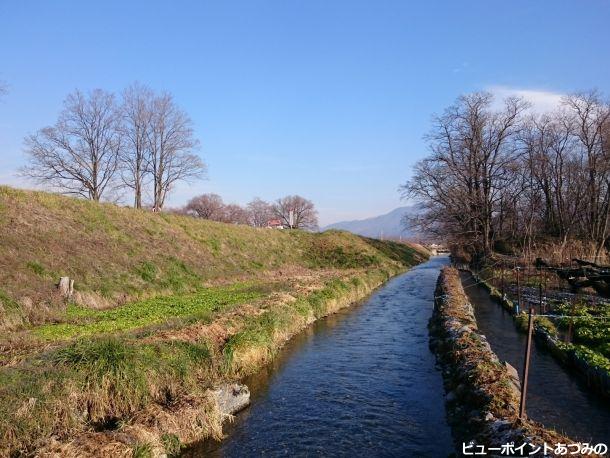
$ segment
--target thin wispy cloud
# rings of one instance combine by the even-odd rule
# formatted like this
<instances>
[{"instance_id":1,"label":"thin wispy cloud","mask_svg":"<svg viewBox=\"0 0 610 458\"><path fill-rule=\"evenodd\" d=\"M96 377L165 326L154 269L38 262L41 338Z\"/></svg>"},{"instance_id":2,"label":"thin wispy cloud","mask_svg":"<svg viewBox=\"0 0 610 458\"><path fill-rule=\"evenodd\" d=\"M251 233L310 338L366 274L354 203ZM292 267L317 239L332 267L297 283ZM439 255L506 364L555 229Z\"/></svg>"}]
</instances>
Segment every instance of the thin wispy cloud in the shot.
<instances>
[{"instance_id":1,"label":"thin wispy cloud","mask_svg":"<svg viewBox=\"0 0 610 458\"><path fill-rule=\"evenodd\" d=\"M456 74L465 71L469 68L469 62L468 62L465 61L460 64L452 69L452 73Z\"/></svg>"},{"instance_id":2,"label":"thin wispy cloud","mask_svg":"<svg viewBox=\"0 0 610 458\"><path fill-rule=\"evenodd\" d=\"M485 89L495 96L495 103L499 105L503 103L501 102L508 97L515 96L521 97L528 101L531 105L531 110L535 112L545 112L554 110L560 107L562 98L567 94L544 90L517 88L499 85L494 85Z\"/></svg>"}]
</instances>

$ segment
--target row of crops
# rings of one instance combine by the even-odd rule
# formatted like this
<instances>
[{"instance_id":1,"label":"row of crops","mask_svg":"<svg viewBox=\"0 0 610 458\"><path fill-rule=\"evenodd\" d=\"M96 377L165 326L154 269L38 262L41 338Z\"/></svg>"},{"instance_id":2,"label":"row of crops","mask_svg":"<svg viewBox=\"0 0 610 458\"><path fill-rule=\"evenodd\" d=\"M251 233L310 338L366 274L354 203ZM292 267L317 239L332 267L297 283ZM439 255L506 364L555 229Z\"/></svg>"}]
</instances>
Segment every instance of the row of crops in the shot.
<instances>
[{"instance_id":1,"label":"row of crops","mask_svg":"<svg viewBox=\"0 0 610 458\"><path fill-rule=\"evenodd\" d=\"M542 270L522 267L519 271L515 269L488 268L478 273L479 277L496 290L499 295L503 294L511 303L517 313L533 308L537 316L536 322L538 327L544 328L549 334L557 337L561 349L573 358L610 375L610 300L586 289L575 291L568 284L549 272ZM525 315L519 321L526 322Z\"/></svg>"}]
</instances>

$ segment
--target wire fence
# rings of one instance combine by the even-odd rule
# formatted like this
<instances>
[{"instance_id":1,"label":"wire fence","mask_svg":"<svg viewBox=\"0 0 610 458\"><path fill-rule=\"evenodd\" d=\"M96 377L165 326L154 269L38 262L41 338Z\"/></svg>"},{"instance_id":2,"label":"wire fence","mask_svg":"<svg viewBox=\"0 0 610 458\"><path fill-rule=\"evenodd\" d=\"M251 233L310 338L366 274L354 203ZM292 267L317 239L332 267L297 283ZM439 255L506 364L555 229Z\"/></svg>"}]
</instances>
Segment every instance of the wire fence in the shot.
<instances>
[{"instance_id":1,"label":"wire fence","mask_svg":"<svg viewBox=\"0 0 610 458\"><path fill-rule=\"evenodd\" d=\"M551 321L564 341L582 343L588 346L599 347L604 355L610 358L610 300L596 293L576 289L558 275L553 267L520 265L515 262L507 266L505 260L499 260L479 270L474 270L465 265L456 265L456 268L471 271L474 275L474 282L464 285L465 290L483 285L493 287L501 297L510 301L513 305L515 315L533 309L536 317L543 317Z\"/></svg>"},{"instance_id":2,"label":"wire fence","mask_svg":"<svg viewBox=\"0 0 610 458\"><path fill-rule=\"evenodd\" d=\"M533 334L540 332L541 340L553 354L558 355L564 349L568 349L566 353L561 353L560 362L576 369L590 387L606 396L610 396L610 373L607 363L610 358L610 300L597 294L590 294L584 291L574 291L569 282L561 278L549 268L546 269L519 265L509 267L497 261L481 270L473 270L463 265L455 265L459 269L465 269L473 273L472 282L462 282L465 290L482 286L500 301L503 307L511 310L517 317L527 334L524 362L521 374L521 388L519 410L520 419L526 416L527 385L530 362ZM560 344L561 339L567 344ZM574 344L566 347L561 345Z\"/></svg>"}]
</instances>

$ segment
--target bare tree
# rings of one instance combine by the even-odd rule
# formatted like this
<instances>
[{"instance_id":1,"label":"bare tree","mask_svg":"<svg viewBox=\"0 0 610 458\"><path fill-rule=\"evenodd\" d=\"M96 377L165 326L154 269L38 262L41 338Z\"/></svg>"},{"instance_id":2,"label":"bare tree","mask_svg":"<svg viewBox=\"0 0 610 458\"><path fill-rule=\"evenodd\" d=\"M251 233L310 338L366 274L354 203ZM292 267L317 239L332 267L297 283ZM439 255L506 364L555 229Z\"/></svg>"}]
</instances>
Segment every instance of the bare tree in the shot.
<instances>
[{"instance_id":1,"label":"bare tree","mask_svg":"<svg viewBox=\"0 0 610 458\"><path fill-rule=\"evenodd\" d=\"M267 202L257 197L247 204L247 208L249 215L249 220L251 225L255 227L266 227L269 221L269 220L273 218L274 214L273 206Z\"/></svg>"},{"instance_id":2,"label":"bare tree","mask_svg":"<svg viewBox=\"0 0 610 458\"><path fill-rule=\"evenodd\" d=\"M571 113L575 136L579 143L584 156L586 175L585 190L588 202L588 208L584 215L586 219L590 238L597 244L595 257L598 257L606 242L608 230L608 219L610 215L610 153L608 146L607 135L610 131L610 106L601 100L600 94L594 91L577 94L564 98L564 104Z\"/></svg>"},{"instance_id":3,"label":"bare tree","mask_svg":"<svg viewBox=\"0 0 610 458\"><path fill-rule=\"evenodd\" d=\"M186 205L183 213L200 218L232 224L249 224L249 214L247 210L236 204L224 204L222 199L219 195L210 193L194 197Z\"/></svg>"},{"instance_id":4,"label":"bare tree","mask_svg":"<svg viewBox=\"0 0 610 458\"><path fill-rule=\"evenodd\" d=\"M153 209L161 210L168 194L177 182L201 178L205 172L205 166L201 159L192 152L198 147L198 142L195 138L191 120L186 113L176 106L171 95L165 94L155 98L152 106L151 127L148 134L148 145L150 149L150 171L153 183Z\"/></svg>"},{"instance_id":5,"label":"bare tree","mask_svg":"<svg viewBox=\"0 0 610 458\"><path fill-rule=\"evenodd\" d=\"M283 197L277 200L273 206L275 216L281 220L286 227L298 229L316 229L318 226L317 212L313 203L309 200L297 195Z\"/></svg>"},{"instance_id":6,"label":"bare tree","mask_svg":"<svg viewBox=\"0 0 610 458\"><path fill-rule=\"evenodd\" d=\"M578 222L577 214L583 197L582 178L579 165L580 161L575 153L576 144L573 125L569 116L564 110L552 113L533 116L525 123L522 139L526 152L525 161L525 171L532 179L530 200L536 200L536 196L543 195L543 205L537 213L530 205L530 218L539 215L540 230L550 235L562 238L564 245L569 236L573 234Z\"/></svg>"},{"instance_id":7,"label":"bare tree","mask_svg":"<svg viewBox=\"0 0 610 458\"><path fill-rule=\"evenodd\" d=\"M125 145L120 155L121 165L121 174L124 185L134 191L134 208L142 208L142 193L150 159L149 139L152 122L154 94L148 87L134 83L123 92L123 102L121 111L122 117L122 129L125 140Z\"/></svg>"},{"instance_id":8,"label":"bare tree","mask_svg":"<svg viewBox=\"0 0 610 458\"><path fill-rule=\"evenodd\" d=\"M245 225L249 224L249 215L248 211L244 208L237 204L229 204L224 206L223 211L223 215L222 222L233 224L241 224Z\"/></svg>"},{"instance_id":9,"label":"bare tree","mask_svg":"<svg viewBox=\"0 0 610 458\"><path fill-rule=\"evenodd\" d=\"M521 127L520 118L527 105L523 100L516 98L505 99L503 110L492 110L493 97L487 93L475 93L458 98L456 103L447 109L443 115L435 118L434 127L427 137L432 153L417 165L413 177L403 188L405 196L421 199L426 210L423 216L429 227L434 226L444 232L450 232L455 236L472 242L474 251L487 254L491 252L494 239L494 218L503 200L505 190L513 178L515 160L518 155L515 139L516 133Z\"/></svg>"},{"instance_id":10,"label":"bare tree","mask_svg":"<svg viewBox=\"0 0 610 458\"><path fill-rule=\"evenodd\" d=\"M220 221L223 219L224 205L222 198L216 194L204 194L192 198L187 204L185 208L187 213L200 218Z\"/></svg>"},{"instance_id":11,"label":"bare tree","mask_svg":"<svg viewBox=\"0 0 610 458\"><path fill-rule=\"evenodd\" d=\"M488 255L497 240L520 243L526 255L537 250L539 243L557 242L561 257L569 242L575 240L581 256L601 258L610 245L610 105L596 90L564 97L561 108L549 113L532 115L524 119L521 114L525 106L520 100L507 100L503 110L492 111L489 96L477 94L462 97L440 117L436 118L435 125L428 139L432 153L416 166L415 174L404 187L405 195L421 199L425 211L417 223L444 234L454 243L468 247L470 252L478 257Z\"/></svg>"},{"instance_id":12,"label":"bare tree","mask_svg":"<svg viewBox=\"0 0 610 458\"><path fill-rule=\"evenodd\" d=\"M118 164L118 157L121 146L121 134L119 126L119 117L113 94L97 89L86 95L77 90L66 98L63 109L58 120L54 126L44 128L26 138L25 142L28 165L21 169L21 173L43 184L53 186L65 193L74 194L98 201L112 183Z\"/></svg>"}]
</instances>

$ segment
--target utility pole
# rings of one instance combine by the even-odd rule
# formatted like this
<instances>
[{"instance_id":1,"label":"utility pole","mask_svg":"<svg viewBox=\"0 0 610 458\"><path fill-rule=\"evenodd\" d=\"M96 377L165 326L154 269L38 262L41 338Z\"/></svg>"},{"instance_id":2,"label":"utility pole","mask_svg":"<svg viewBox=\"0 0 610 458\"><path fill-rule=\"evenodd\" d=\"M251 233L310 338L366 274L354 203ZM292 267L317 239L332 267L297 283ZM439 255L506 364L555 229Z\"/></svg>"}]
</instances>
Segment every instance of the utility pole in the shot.
<instances>
[{"instance_id":1,"label":"utility pole","mask_svg":"<svg viewBox=\"0 0 610 458\"><path fill-rule=\"evenodd\" d=\"M529 371L531 348L533 329L534 313L534 309L532 306L529 311L527 338L525 353L525 358L522 375L522 381L520 401L519 414L519 419L524 419L526 412L526 401Z\"/></svg>"}]
</instances>

